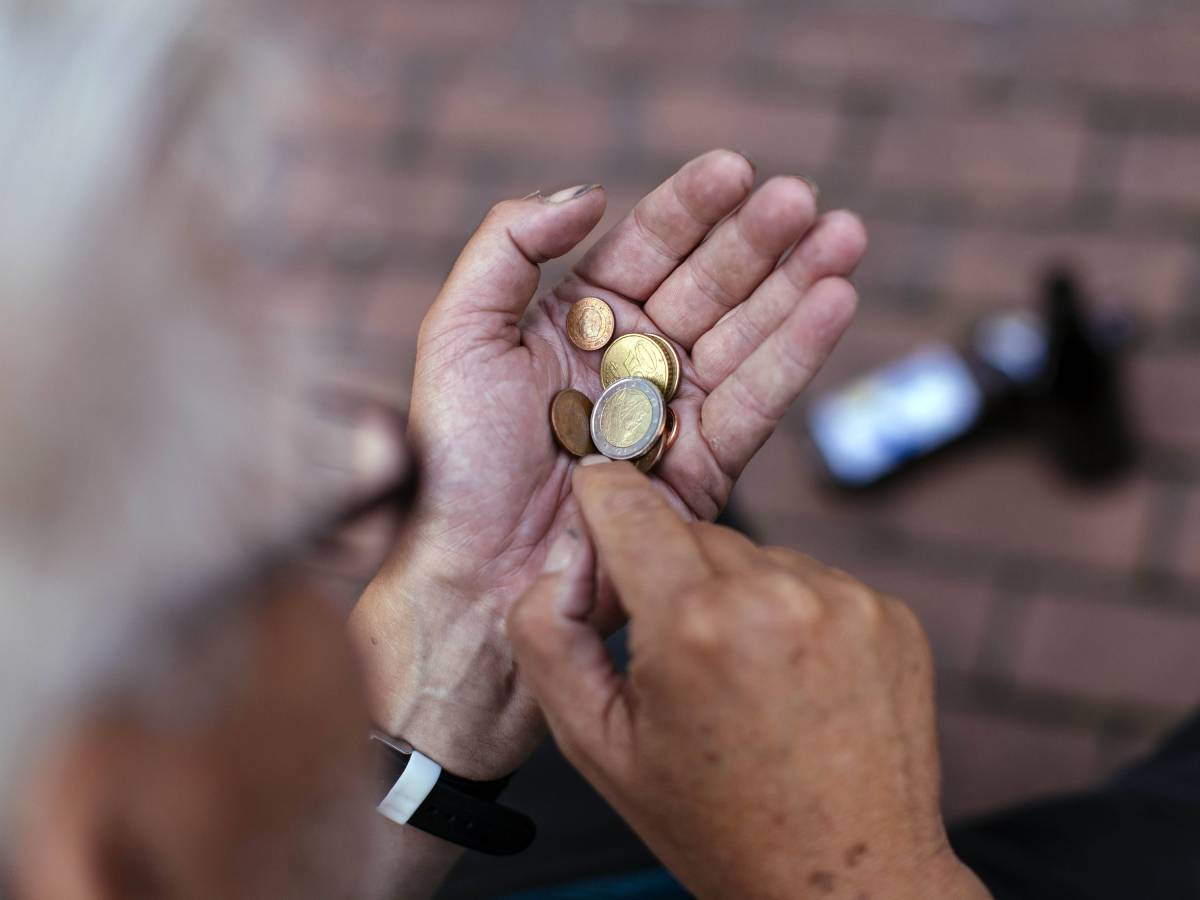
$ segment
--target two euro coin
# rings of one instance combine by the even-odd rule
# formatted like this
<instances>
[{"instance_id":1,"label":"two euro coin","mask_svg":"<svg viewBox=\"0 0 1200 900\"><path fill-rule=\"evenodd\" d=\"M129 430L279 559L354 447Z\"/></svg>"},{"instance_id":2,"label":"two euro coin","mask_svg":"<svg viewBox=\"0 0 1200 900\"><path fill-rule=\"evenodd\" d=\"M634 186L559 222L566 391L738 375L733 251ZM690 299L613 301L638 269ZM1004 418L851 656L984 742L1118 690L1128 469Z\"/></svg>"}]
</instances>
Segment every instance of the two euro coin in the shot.
<instances>
[{"instance_id":1,"label":"two euro coin","mask_svg":"<svg viewBox=\"0 0 1200 900\"><path fill-rule=\"evenodd\" d=\"M594 406L591 416L591 438L599 452L613 460L634 460L649 454L658 442L661 457L661 442L667 423L667 408L662 393L654 383L644 378L632 377L617 380L606 389Z\"/></svg>"}]
</instances>

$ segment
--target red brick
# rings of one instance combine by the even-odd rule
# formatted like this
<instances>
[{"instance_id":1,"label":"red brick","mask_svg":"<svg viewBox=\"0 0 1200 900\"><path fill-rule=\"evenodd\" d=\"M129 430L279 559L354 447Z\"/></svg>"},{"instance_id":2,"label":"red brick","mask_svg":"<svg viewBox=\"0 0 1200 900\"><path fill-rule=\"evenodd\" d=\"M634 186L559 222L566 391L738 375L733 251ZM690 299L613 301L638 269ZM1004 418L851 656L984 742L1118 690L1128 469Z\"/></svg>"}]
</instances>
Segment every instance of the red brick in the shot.
<instances>
[{"instance_id":1,"label":"red brick","mask_svg":"<svg viewBox=\"0 0 1200 900\"><path fill-rule=\"evenodd\" d=\"M912 222L873 218L868 216L865 221L870 238L870 250L855 276L856 283L861 287L868 302L870 289L935 291L941 287L942 275L960 232L959 228L929 226Z\"/></svg>"},{"instance_id":2,"label":"red brick","mask_svg":"<svg viewBox=\"0 0 1200 900\"><path fill-rule=\"evenodd\" d=\"M934 190L969 197L977 208L1012 207L1020 203L1042 204L1064 200L1074 189L1085 134L1077 123L1062 119L1030 115L984 117L962 110L940 115L920 114L890 119L883 133L874 172L875 183L885 187L899 187L906 191Z\"/></svg>"},{"instance_id":3,"label":"red brick","mask_svg":"<svg viewBox=\"0 0 1200 900\"><path fill-rule=\"evenodd\" d=\"M959 336L956 328L939 320L932 321L914 316L902 309L875 304L869 286L863 286L856 320L851 326L805 393L805 398L813 398L877 367L894 361L927 342L939 340L953 340Z\"/></svg>"},{"instance_id":4,"label":"red brick","mask_svg":"<svg viewBox=\"0 0 1200 900\"><path fill-rule=\"evenodd\" d=\"M984 813L1052 793L1078 789L1088 785L1097 769L1098 757L1095 737L1087 731L1039 726L1008 717L969 712L944 712L938 717L943 771L943 807L948 818Z\"/></svg>"},{"instance_id":5,"label":"red brick","mask_svg":"<svg viewBox=\"0 0 1200 900\"><path fill-rule=\"evenodd\" d=\"M415 343L422 320L439 292L443 280L440 275L401 272L387 275L372 286L366 308L359 324L359 332L376 342L395 341L399 347Z\"/></svg>"},{"instance_id":6,"label":"red brick","mask_svg":"<svg viewBox=\"0 0 1200 900\"><path fill-rule=\"evenodd\" d=\"M1172 354L1140 354L1132 359L1130 368L1132 408L1142 435L1153 442L1188 451L1200 452L1200 355L1176 353Z\"/></svg>"},{"instance_id":7,"label":"red brick","mask_svg":"<svg viewBox=\"0 0 1200 900\"><path fill-rule=\"evenodd\" d=\"M1149 606L1121 606L1073 601L1043 594L1036 599L1027 612L1012 674L1021 682L1094 697L1116 699L1184 709L1194 706L1200 695L1200 616Z\"/></svg>"},{"instance_id":8,"label":"red brick","mask_svg":"<svg viewBox=\"0 0 1200 900\"><path fill-rule=\"evenodd\" d=\"M287 245L310 252L326 252L350 233L391 246L402 240L468 236L462 224L463 178L432 172L409 173L385 170L362 162L339 166L331 159L291 166L276 190L279 217Z\"/></svg>"},{"instance_id":9,"label":"red brick","mask_svg":"<svg viewBox=\"0 0 1200 900\"><path fill-rule=\"evenodd\" d=\"M861 568L851 573L877 590L903 600L918 616L929 640L936 664L940 667L958 671L967 671L975 667L984 640L993 598L992 586L985 582L951 578L893 564L880 566L876 564Z\"/></svg>"},{"instance_id":10,"label":"red brick","mask_svg":"<svg viewBox=\"0 0 1200 900\"><path fill-rule=\"evenodd\" d=\"M281 329L304 334L320 335L332 332L345 323L335 302L338 280L330 269L315 271L290 269L283 271L273 266L262 271L254 295L257 309L278 323Z\"/></svg>"},{"instance_id":11,"label":"red brick","mask_svg":"<svg viewBox=\"0 0 1200 900\"><path fill-rule=\"evenodd\" d=\"M374 11L366 20L366 29L378 39L419 50L435 49L442 52L462 46L484 50L495 47L513 36L521 26L522 15L518 3L502 0L455 0L451 4L440 0L408 0L402 3L390 2L373 2Z\"/></svg>"},{"instance_id":12,"label":"red brick","mask_svg":"<svg viewBox=\"0 0 1200 900\"><path fill-rule=\"evenodd\" d=\"M430 125L442 142L458 150L474 147L535 159L567 160L584 169L588 161L602 156L617 144L612 100L602 92L590 89L574 80L539 77L520 78L508 69L483 66L470 69L447 87L443 101L433 110Z\"/></svg>"},{"instance_id":13,"label":"red brick","mask_svg":"<svg viewBox=\"0 0 1200 900\"><path fill-rule=\"evenodd\" d=\"M1181 9L1172 13L1124 23L1083 25L1068 17L1058 23L1026 28L1010 37L1006 53L992 58L991 67L994 73L1021 77L1034 81L1056 81L1068 85L1119 92L1190 93L1200 91L1200 68L1195 64L1200 38L1200 17Z\"/></svg>"},{"instance_id":14,"label":"red brick","mask_svg":"<svg viewBox=\"0 0 1200 900\"><path fill-rule=\"evenodd\" d=\"M684 7L650 4L576 3L570 18L570 39L576 51L623 63L668 62L673 66L699 63L701 68L728 61L753 34L756 17L743 8L729 9L690 6Z\"/></svg>"},{"instance_id":15,"label":"red brick","mask_svg":"<svg viewBox=\"0 0 1200 900\"><path fill-rule=\"evenodd\" d=\"M1130 569L1137 565L1143 525L1150 492L1148 482L1138 477L1119 485L1097 490L1078 488L1063 482L1044 458L1029 446L991 448L945 460L940 467L897 487L883 516L893 525L913 535L1034 558L1066 560L1113 569Z\"/></svg>"},{"instance_id":16,"label":"red brick","mask_svg":"<svg viewBox=\"0 0 1200 900\"><path fill-rule=\"evenodd\" d=\"M314 147L336 142L343 145L383 141L402 119L405 109L401 104L402 97L400 68L393 56L381 48L348 47L343 50L308 60L304 67L300 95L288 105L283 123L284 133L292 145L309 151Z\"/></svg>"},{"instance_id":17,"label":"red brick","mask_svg":"<svg viewBox=\"0 0 1200 900\"><path fill-rule=\"evenodd\" d=\"M737 499L759 519L820 523L821 529L843 528L843 535L856 529L903 534L915 539L935 542L953 556L955 548L1004 556L1019 555L1033 560L1066 561L1131 572L1138 564L1143 525L1150 496L1150 483L1140 477L1100 490L1087 490L1066 484L1033 446L1004 444L952 455L881 493L849 499L819 489L811 462L815 454L800 437L785 432L768 443L744 477Z\"/></svg>"},{"instance_id":18,"label":"red brick","mask_svg":"<svg viewBox=\"0 0 1200 900\"><path fill-rule=\"evenodd\" d=\"M783 22L772 22L766 42L771 55L807 70L829 71L858 79L881 78L900 81L906 88L913 83L927 87L974 70L994 39L990 29L949 19L889 10L853 11L820 11L798 6L795 13Z\"/></svg>"},{"instance_id":19,"label":"red brick","mask_svg":"<svg viewBox=\"0 0 1200 900\"><path fill-rule=\"evenodd\" d=\"M1183 136L1138 135L1130 139L1119 183L1121 201L1127 205L1154 203L1191 210L1200 209L1200 135ZM1200 40L1196 50L1200 54Z\"/></svg>"},{"instance_id":20,"label":"red brick","mask_svg":"<svg viewBox=\"0 0 1200 900\"><path fill-rule=\"evenodd\" d=\"M943 286L949 294L969 297L984 296L1012 304L1025 304L1034 299L1042 272L1048 263L1063 260L1079 265L1094 296L1126 307L1148 318L1162 320L1174 313L1189 286L1195 266L1195 251L1187 241L1166 239L1142 239L1063 232L1041 233L974 229L961 234L947 264Z\"/></svg>"},{"instance_id":21,"label":"red brick","mask_svg":"<svg viewBox=\"0 0 1200 900\"><path fill-rule=\"evenodd\" d=\"M1186 511L1184 525L1177 546L1177 568L1182 574L1200 584L1200 489L1194 489Z\"/></svg>"},{"instance_id":22,"label":"red brick","mask_svg":"<svg viewBox=\"0 0 1200 900\"><path fill-rule=\"evenodd\" d=\"M829 159L838 125L838 116L834 110L782 99L733 93L723 84L690 85L673 82L647 94L645 146L653 153L672 158L688 158L713 147L728 147L749 153L763 168L794 174L803 174L822 165Z\"/></svg>"},{"instance_id":23,"label":"red brick","mask_svg":"<svg viewBox=\"0 0 1200 900\"><path fill-rule=\"evenodd\" d=\"M1131 570L1138 564L1142 529L1150 492L1148 482L1139 478L1103 490L1089 491L1065 484L1033 448L1005 446L952 455L883 493L852 501L818 491L802 465L805 453L794 450L782 461L768 454L762 466L775 472L755 476L751 483L758 487L755 504L772 514L820 518L831 524L882 529L941 544L950 555L955 547L986 553L1089 564L1112 570Z\"/></svg>"}]
</instances>

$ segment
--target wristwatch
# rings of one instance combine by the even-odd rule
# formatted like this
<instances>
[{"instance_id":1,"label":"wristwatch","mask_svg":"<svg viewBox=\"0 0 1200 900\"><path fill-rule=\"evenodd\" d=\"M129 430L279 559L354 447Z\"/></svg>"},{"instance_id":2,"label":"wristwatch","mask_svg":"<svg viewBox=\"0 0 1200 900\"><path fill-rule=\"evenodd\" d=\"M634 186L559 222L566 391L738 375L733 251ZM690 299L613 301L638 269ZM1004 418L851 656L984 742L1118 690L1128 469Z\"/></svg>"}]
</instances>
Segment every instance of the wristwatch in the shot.
<instances>
[{"instance_id":1,"label":"wristwatch","mask_svg":"<svg viewBox=\"0 0 1200 900\"><path fill-rule=\"evenodd\" d=\"M381 799L377 811L393 822L411 826L455 844L490 855L504 856L518 853L530 846L537 829L529 816L494 802L512 776L485 782L473 781L450 774L406 742L372 730L370 736L382 769Z\"/></svg>"}]
</instances>

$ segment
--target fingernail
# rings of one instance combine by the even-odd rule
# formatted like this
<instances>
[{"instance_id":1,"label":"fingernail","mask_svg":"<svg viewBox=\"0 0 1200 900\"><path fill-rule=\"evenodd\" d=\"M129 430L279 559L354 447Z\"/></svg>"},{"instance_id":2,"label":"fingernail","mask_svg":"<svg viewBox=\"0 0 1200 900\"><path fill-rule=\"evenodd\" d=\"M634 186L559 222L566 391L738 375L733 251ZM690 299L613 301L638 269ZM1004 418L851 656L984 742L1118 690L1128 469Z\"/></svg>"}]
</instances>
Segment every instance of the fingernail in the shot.
<instances>
[{"instance_id":1,"label":"fingernail","mask_svg":"<svg viewBox=\"0 0 1200 900\"><path fill-rule=\"evenodd\" d=\"M561 190L545 198L548 203L560 204L572 201L600 187L600 184L585 184Z\"/></svg>"},{"instance_id":2,"label":"fingernail","mask_svg":"<svg viewBox=\"0 0 1200 900\"><path fill-rule=\"evenodd\" d=\"M570 566L579 549L579 533L571 529L567 529L556 538L549 551L543 567L543 573L550 574L563 572Z\"/></svg>"},{"instance_id":3,"label":"fingernail","mask_svg":"<svg viewBox=\"0 0 1200 900\"><path fill-rule=\"evenodd\" d=\"M750 165L753 171L757 176L758 170L758 166L756 161L751 154L743 150L738 149L734 151L744 158Z\"/></svg>"},{"instance_id":4,"label":"fingernail","mask_svg":"<svg viewBox=\"0 0 1200 900\"><path fill-rule=\"evenodd\" d=\"M809 187L813 194L814 200L819 202L821 194L821 190L818 184L808 176L798 175L793 177L795 177L804 182Z\"/></svg>"},{"instance_id":5,"label":"fingernail","mask_svg":"<svg viewBox=\"0 0 1200 900\"><path fill-rule=\"evenodd\" d=\"M599 454L592 454L581 458L578 464L585 467L605 463L609 461L607 457Z\"/></svg>"}]
</instances>

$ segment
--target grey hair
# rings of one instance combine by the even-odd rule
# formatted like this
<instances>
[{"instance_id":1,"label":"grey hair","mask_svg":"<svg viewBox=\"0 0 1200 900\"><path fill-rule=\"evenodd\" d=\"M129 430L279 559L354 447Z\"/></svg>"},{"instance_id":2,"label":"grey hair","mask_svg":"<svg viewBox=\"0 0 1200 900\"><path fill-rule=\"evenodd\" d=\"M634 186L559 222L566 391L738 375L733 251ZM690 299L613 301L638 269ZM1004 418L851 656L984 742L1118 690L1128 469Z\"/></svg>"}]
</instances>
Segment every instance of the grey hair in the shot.
<instances>
[{"instance_id":1,"label":"grey hair","mask_svg":"<svg viewBox=\"0 0 1200 900\"><path fill-rule=\"evenodd\" d=\"M298 354L265 338L234 298L237 262L226 267L218 250L266 187L272 160L266 115L292 75L278 50L229 22L227 12L203 0L0 0L0 376L0 817L13 807L14 772L63 708L97 672L128 651L129 636L152 605L188 594L185 579L216 570L284 528L294 512L290 431L300 386L308 382Z\"/></svg>"}]
</instances>

